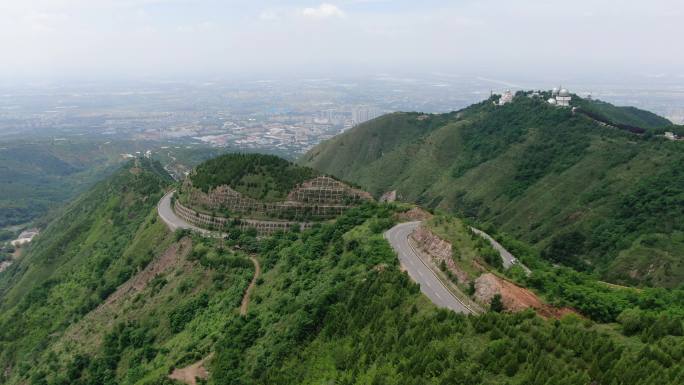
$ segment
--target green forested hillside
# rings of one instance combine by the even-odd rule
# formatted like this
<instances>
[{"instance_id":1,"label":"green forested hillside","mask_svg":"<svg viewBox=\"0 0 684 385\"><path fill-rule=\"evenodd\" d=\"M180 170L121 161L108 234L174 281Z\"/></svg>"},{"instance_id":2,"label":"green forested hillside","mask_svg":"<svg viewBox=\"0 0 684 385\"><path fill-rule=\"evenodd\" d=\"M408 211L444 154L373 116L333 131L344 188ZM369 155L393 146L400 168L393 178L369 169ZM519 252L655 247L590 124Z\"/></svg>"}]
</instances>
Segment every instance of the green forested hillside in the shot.
<instances>
[{"instance_id":1,"label":"green forested hillside","mask_svg":"<svg viewBox=\"0 0 684 385\"><path fill-rule=\"evenodd\" d=\"M165 225L157 223L155 213L151 212L169 181L168 176L159 172L159 167L147 161L140 160L131 163L104 182L100 183L89 192L69 205L65 212L37 237L21 258L0 275L0 364L15 376L30 369L43 353L69 325L97 307L121 284L146 265L165 242Z\"/></svg>"},{"instance_id":2,"label":"green forested hillside","mask_svg":"<svg viewBox=\"0 0 684 385\"><path fill-rule=\"evenodd\" d=\"M542 100L519 96L510 105L496 106L486 101L456 113L437 115L423 115L415 113L394 113L359 126L314 148L301 158L300 163L357 183L375 194L396 189L401 198L429 207L443 209L492 224L500 230L533 244L547 259L583 270L596 271L606 279L621 283L678 286L684 278L684 175L684 143L667 141L657 137L641 136L601 125L584 115L548 105ZM658 126L659 122L640 110L621 109L621 121Z\"/></svg>"},{"instance_id":3,"label":"green forested hillside","mask_svg":"<svg viewBox=\"0 0 684 385\"><path fill-rule=\"evenodd\" d=\"M209 160L199 165L190 177L194 186L206 192L215 187L222 185L228 185L240 192L255 199L266 200L281 200L285 198L288 192L298 184L317 175L313 169L299 166L275 155L253 154L233 154L223 155Z\"/></svg>"},{"instance_id":4,"label":"green forested hillside","mask_svg":"<svg viewBox=\"0 0 684 385\"><path fill-rule=\"evenodd\" d=\"M434 307L399 267L397 257L381 234L395 223L398 206L368 203L304 232L281 233L272 237L256 238L254 232L230 228L227 239L204 238L182 232L171 234L157 217L154 207L168 181L154 164L143 161L128 166L81 197L34 242L22 260L0 275L0 363L0 382L10 384L52 385L177 384L167 377L176 369L202 362L210 370L209 384L569 384L681 384L684 349L680 318L668 323L658 322L639 310L682 305L677 301L662 305L663 293L645 291L626 302L635 309L620 319L621 325L599 325L573 316L557 321L540 319L532 312L513 314L490 313L479 317L460 315ZM244 316L237 310L254 271L248 255L259 262L262 270Z\"/></svg>"},{"instance_id":5,"label":"green forested hillside","mask_svg":"<svg viewBox=\"0 0 684 385\"><path fill-rule=\"evenodd\" d=\"M120 152L134 152L135 144L125 142L104 144L85 140L64 140L62 141L26 141L0 142L0 229L7 226L25 223L40 217L50 210L59 207L117 169L121 163Z\"/></svg>"},{"instance_id":6,"label":"green forested hillside","mask_svg":"<svg viewBox=\"0 0 684 385\"><path fill-rule=\"evenodd\" d=\"M609 103L598 100L589 100L578 98L574 101L574 105L584 110L597 114L614 123L628 125L648 129L656 129L673 125L669 120L649 111L641 110L631 106L621 107L615 106Z\"/></svg>"}]
</instances>

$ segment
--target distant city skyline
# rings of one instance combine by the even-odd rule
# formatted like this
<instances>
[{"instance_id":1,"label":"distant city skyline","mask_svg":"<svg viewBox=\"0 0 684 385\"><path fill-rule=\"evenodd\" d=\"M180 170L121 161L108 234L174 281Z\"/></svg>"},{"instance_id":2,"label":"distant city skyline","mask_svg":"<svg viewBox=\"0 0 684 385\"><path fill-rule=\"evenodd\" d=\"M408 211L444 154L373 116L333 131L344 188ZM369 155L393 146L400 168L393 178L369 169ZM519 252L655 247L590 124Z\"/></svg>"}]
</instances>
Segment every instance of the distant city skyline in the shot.
<instances>
[{"instance_id":1,"label":"distant city skyline","mask_svg":"<svg viewBox=\"0 0 684 385\"><path fill-rule=\"evenodd\" d=\"M572 1L548 0L423 1L397 0L284 1L264 0L244 1L194 0L0 0L0 84L22 81L136 79L171 79L294 76L370 75L380 73L438 73L459 76L497 76L515 78L573 79L610 77L614 78L659 79L665 77L684 83L684 52L677 48L684 33L684 6L680 0L652 0L648 2L634 0Z\"/></svg>"}]
</instances>

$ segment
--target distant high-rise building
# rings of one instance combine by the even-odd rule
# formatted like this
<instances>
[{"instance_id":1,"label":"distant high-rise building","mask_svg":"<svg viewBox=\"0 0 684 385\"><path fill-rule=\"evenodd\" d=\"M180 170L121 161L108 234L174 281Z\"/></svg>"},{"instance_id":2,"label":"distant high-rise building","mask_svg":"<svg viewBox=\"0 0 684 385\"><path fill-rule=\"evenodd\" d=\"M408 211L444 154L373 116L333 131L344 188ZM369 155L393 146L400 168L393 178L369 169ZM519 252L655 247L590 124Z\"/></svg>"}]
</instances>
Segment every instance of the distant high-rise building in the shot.
<instances>
[{"instance_id":1,"label":"distant high-rise building","mask_svg":"<svg viewBox=\"0 0 684 385\"><path fill-rule=\"evenodd\" d=\"M367 106L360 106L352 109L352 120L354 125L357 125L375 118L380 116L380 111L375 108Z\"/></svg>"}]
</instances>

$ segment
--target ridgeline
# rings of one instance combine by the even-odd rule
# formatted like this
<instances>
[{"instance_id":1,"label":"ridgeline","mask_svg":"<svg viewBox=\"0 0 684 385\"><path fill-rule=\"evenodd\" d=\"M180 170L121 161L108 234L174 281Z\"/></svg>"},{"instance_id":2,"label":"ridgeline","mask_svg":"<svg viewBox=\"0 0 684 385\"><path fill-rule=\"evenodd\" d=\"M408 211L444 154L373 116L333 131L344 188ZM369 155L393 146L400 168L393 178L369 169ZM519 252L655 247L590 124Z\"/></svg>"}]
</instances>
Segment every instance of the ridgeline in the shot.
<instances>
[{"instance_id":1,"label":"ridgeline","mask_svg":"<svg viewBox=\"0 0 684 385\"><path fill-rule=\"evenodd\" d=\"M684 143L665 140L659 135L666 131L681 132L681 128L652 113L628 107L616 107L604 102L573 98L575 109L555 107L547 103L544 95L535 99L520 93L507 105L497 106L491 99L457 112L445 114L393 113L360 125L312 149L300 159L300 163L358 184L377 196L395 189L401 199L467 217L532 244L545 259L581 270L597 272L605 279L618 283L675 287L684 280L684 186Z\"/></svg>"},{"instance_id":2,"label":"ridgeline","mask_svg":"<svg viewBox=\"0 0 684 385\"><path fill-rule=\"evenodd\" d=\"M620 313L621 326L605 326L572 315L556 321L544 320L531 311L512 314L491 312L474 318L435 307L400 268L397 258L382 234L396 223L408 206L365 202L305 231L277 232L273 236L256 238L254 231L231 229L228 238L201 237L181 231L172 234L156 215L155 205L171 182L159 165L139 158L71 204L33 243L24 257L0 276L0 379L3 384L60 385L171 385L185 373L198 374L210 384L317 384L321 383L456 384L564 384L613 383L649 385L681 383L682 321L666 311L680 309L676 292L666 293L651 288L631 295L636 307ZM241 304L251 282L249 309L241 313ZM258 262L263 274L256 277L252 259Z\"/></svg>"}]
</instances>

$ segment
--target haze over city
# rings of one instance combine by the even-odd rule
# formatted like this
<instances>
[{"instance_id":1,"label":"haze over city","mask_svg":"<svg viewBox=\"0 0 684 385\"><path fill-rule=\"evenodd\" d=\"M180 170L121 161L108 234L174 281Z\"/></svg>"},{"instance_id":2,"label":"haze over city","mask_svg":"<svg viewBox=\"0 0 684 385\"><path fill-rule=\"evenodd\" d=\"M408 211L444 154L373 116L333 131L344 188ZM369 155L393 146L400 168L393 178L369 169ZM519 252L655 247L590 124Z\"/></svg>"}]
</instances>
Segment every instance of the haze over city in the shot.
<instances>
[{"instance_id":1,"label":"haze over city","mask_svg":"<svg viewBox=\"0 0 684 385\"><path fill-rule=\"evenodd\" d=\"M684 83L684 53L677 48L684 31L682 8L679 0L627 1L497 0L422 1L400 0L297 1L141 0L1 0L0 5L1 84L29 81L103 81L117 79L154 79L175 80L248 77L316 76L433 73L454 76L471 75L557 81L581 79L601 79L605 80L669 78Z\"/></svg>"},{"instance_id":2,"label":"haze over city","mask_svg":"<svg viewBox=\"0 0 684 385\"><path fill-rule=\"evenodd\" d=\"M0 385L418 385L684 385L684 159L684 0L0 0Z\"/></svg>"}]
</instances>

